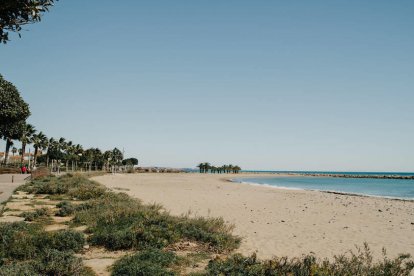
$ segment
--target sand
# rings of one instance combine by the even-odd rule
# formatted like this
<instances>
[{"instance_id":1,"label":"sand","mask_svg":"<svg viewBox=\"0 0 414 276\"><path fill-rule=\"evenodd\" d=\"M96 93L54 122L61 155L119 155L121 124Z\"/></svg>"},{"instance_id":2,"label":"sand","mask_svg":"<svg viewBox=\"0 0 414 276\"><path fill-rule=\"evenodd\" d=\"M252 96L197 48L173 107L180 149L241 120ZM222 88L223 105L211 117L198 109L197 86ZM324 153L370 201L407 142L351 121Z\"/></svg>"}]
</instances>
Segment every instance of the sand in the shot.
<instances>
[{"instance_id":1,"label":"sand","mask_svg":"<svg viewBox=\"0 0 414 276\"><path fill-rule=\"evenodd\" d=\"M160 203L173 214L178 215L189 212L193 215L223 217L227 222L235 225L234 233L242 237L243 241L238 253L250 254L256 251L261 258L269 258L273 256L285 256L294 257L314 252L317 257L323 258L345 253L367 242L374 253L374 258L380 258L383 246L387 249L388 256L393 257L401 253L409 253L414 256L414 202L368 197L332 194L314 191L286 190L256 185L233 183L226 180L237 176L228 175L179 174L145 174L107 175L93 178L117 192L124 192L147 203ZM247 177L250 175L244 174L238 176Z\"/></svg>"}]
</instances>

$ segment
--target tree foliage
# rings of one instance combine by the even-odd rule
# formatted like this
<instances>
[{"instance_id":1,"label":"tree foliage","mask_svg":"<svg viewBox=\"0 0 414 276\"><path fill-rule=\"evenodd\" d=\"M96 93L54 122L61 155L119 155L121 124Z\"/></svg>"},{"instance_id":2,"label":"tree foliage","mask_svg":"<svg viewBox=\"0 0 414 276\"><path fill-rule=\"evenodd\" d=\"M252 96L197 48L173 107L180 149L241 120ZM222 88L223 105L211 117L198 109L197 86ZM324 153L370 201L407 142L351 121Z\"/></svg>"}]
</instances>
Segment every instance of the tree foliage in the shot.
<instances>
[{"instance_id":1,"label":"tree foliage","mask_svg":"<svg viewBox=\"0 0 414 276\"><path fill-rule=\"evenodd\" d=\"M220 173L218 174L225 173L240 173L238 172L242 169L238 166L230 165L217 166L213 166L209 163L208 162L204 163L200 163L199 165L196 166L199 168L200 173L209 173L207 172L216 173Z\"/></svg>"},{"instance_id":2,"label":"tree foliage","mask_svg":"<svg viewBox=\"0 0 414 276\"><path fill-rule=\"evenodd\" d=\"M11 138L16 139L20 138L23 128L25 121L30 115L29 106L22 98L19 93L16 87L11 83L5 80L1 74L0 76L0 134L2 138Z\"/></svg>"},{"instance_id":3,"label":"tree foliage","mask_svg":"<svg viewBox=\"0 0 414 276\"><path fill-rule=\"evenodd\" d=\"M2 0L0 6L0 42L6 43L9 39L8 35L8 31L17 32L19 35L23 25L39 22L43 13L49 10L49 7L53 6L53 5L56 0Z\"/></svg>"},{"instance_id":4,"label":"tree foliage","mask_svg":"<svg viewBox=\"0 0 414 276\"><path fill-rule=\"evenodd\" d=\"M5 139L6 141L6 154L4 162L7 163L9 149L12 144L12 140L21 138L23 132L26 125L25 120L30 116L29 106L22 98L19 93L16 87L11 83L5 80L1 74L0 76L0 138Z\"/></svg>"},{"instance_id":5,"label":"tree foliage","mask_svg":"<svg viewBox=\"0 0 414 276\"><path fill-rule=\"evenodd\" d=\"M138 165L138 159L136 158L127 158L129 159L124 159L122 162L123 165L128 165L133 166Z\"/></svg>"}]
</instances>

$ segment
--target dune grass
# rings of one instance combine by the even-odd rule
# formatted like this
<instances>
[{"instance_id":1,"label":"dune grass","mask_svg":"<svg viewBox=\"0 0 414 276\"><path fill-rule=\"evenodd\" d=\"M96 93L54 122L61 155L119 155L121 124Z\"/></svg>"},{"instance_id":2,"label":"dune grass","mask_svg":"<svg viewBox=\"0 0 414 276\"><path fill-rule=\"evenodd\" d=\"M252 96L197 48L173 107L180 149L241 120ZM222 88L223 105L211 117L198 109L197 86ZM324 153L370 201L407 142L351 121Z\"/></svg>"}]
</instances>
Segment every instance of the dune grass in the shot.
<instances>
[{"instance_id":1,"label":"dune grass","mask_svg":"<svg viewBox=\"0 0 414 276\"><path fill-rule=\"evenodd\" d=\"M241 239L231 234L232 227L227 226L222 219L208 218L191 218L184 216L179 217L171 215L158 205L144 205L139 201L131 198L127 195L122 193L118 194L109 192L104 195L79 206L77 208L74 213L74 223L83 224L89 226L88 230L91 235L90 240L91 244L104 246L109 250L132 249L163 248L181 240L191 240L207 244L213 251L220 252L230 251L238 247Z\"/></svg>"},{"instance_id":2,"label":"dune grass","mask_svg":"<svg viewBox=\"0 0 414 276\"><path fill-rule=\"evenodd\" d=\"M224 260L219 259L211 260L205 273L200 275L212 276L215 275L295 275L306 276L332 276L336 275L347 276L409 276L414 267L414 262L410 259L409 255L401 255L393 259L388 259L384 251L382 260L374 263L371 253L367 244L362 248L358 248L357 253L351 252L347 255L343 255L335 256L332 261L327 260L319 261L313 255L309 255L298 258L289 259L285 257L283 258L276 258L264 261L258 260L255 254L249 257L236 254Z\"/></svg>"},{"instance_id":3,"label":"dune grass","mask_svg":"<svg viewBox=\"0 0 414 276\"><path fill-rule=\"evenodd\" d=\"M67 174L61 177L51 176L35 179L28 183L19 187L18 190L27 192L33 194L62 195L66 196L68 199L87 200L99 197L106 193L106 189L101 185L79 174Z\"/></svg>"},{"instance_id":4,"label":"dune grass","mask_svg":"<svg viewBox=\"0 0 414 276\"><path fill-rule=\"evenodd\" d=\"M34 221L40 218L43 218L47 216L48 212L49 211L45 208L40 208L42 209L37 209L34 211L23 212L21 215L25 220L26 221Z\"/></svg>"},{"instance_id":5,"label":"dune grass","mask_svg":"<svg viewBox=\"0 0 414 276\"><path fill-rule=\"evenodd\" d=\"M169 275L175 275L175 273L169 270L169 266L177 262L179 259L174 253L168 252L163 251L158 249L147 249L136 254L129 256L125 257L120 260L114 265L112 275L116 276L127 275Z\"/></svg>"},{"instance_id":6,"label":"dune grass","mask_svg":"<svg viewBox=\"0 0 414 276\"><path fill-rule=\"evenodd\" d=\"M91 274L82 264L81 260L72 254L81 251L85 242L85 239L82 233L69 230L65 230L54 232L45 232L40 225L34 224L28 224L24 222L18 222L14 223L0 223L0 235L1 239L0 248L0 275L89 275Z\"/></svg>"}]
</instances>

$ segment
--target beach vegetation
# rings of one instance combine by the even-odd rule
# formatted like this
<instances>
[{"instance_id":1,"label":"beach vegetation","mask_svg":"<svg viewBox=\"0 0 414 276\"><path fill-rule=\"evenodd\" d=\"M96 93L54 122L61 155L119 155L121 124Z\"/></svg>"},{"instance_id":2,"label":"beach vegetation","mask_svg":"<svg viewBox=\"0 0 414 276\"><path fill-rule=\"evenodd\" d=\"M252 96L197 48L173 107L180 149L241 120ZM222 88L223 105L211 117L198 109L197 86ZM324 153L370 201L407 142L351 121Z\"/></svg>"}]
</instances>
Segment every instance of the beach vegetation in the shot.
<instances>
[{"instance_id":1,"label":"beach vegetation","mask_svg":"<svg viewBox=\"0 0 414 276\"><path fill-rule=\"evenodd\" d=\"M45 177L36 179L26 184L19 187L18 190L34 194L62 195L64 195L68 198L82 200L86 200L101 197L107 190L101 185L96 182L91 180L84 177L79 174L67 174L60 177L50 176Z\"/></svg>"},{"instance_id":2,"label":"beach vegetation","mask_svg":"<svg viewBox=\"0 0 414 276\"><path fill-rule=\"evenodd\" d=\"M48 249L53 249L61 251L66 251L79 252L82 248L85 242L85 239L82 233L70 230L65 230L53 232L45 232L40 225L34 224L30 224L23 222L18 222L14 223L0 223L0 234L2 238L2 242L0 244L0 264L4 263L11 260L21 260L21 261L33 259L43 254Z\"/></svg>"},{"instance_id":3,"label":"beach vegetation","mask_svg":"<svg viewBox=\"0 0 414 276\"><path fill-rule=\"evenodd\" d=\"M259 260L255 254L247 257L239 254L233 255L226 259L217 258L210 261L206 269L205 275L256 275L260 276L271 275L275 275L328 276L334 275L341 276L364 276L368 275L383 276L409 276L414 267L414 263L409 255L401 255L393 259L388 259L385 253L382 260L374 263L372 255L367 244L366 243L362 249L358 247L356 252L351 252L346 255L335 256L333 260L326 259L321 261L317 259L314 255L307 255L300 258L294 258L290 259L286 257L278 258L276 257L270 260Z\"/></svg>"},{"instance_id":4,"label":"beach vegetation","mask_svg":"<svg viewBox=\"0 0 414 276\"><path fill-rule=\"evenodd\" d=\"M0 234L1 238L0 249L0 275L93 275L92 272L84 267L80 258L76 257L73 253L81 251L85 242L84 234L70 230L65 230L53 232L45 232L40 225L20 222L14 223L0 223Z\"/></svg>"},{"instance_id":5,"label":"beach vegetation","mask_svg":"<svg viewBox=\"0 0 414 276\"><path fill-rule=\"evenodd\" d=\"M63 201L59 203L55 206L60 209L56 212L56 216L58 216L63 217L68 216L73 214L75 210L75 207L71 202L67 201Z\"/></svg>"},{"instance_id":6,"label":"beach vegetation","mask_svg":"<svg viewBox=\"0 0 414 276\"><path fill-rule=\"evenodd\" d=\"M34 211L23 212L21 215L25 220L26 221L33 221L39 218L47 216L48 212L47 208L39 208L41 209L37 209Z\"/></svg>"},{"instance_id":7,"label":"beach vegetation","mask_svg":"<svg viewBox=\"0 0 414 276\"><path fill-rule=\"evenodd\" d=\"M114 264L113 268L112 275L116 276L127 275L161 275L165 276L170 275L178 275L169 269L173 264L178 262L179 259L174 253L170 252L163 251L159 249L148 249L132 255L125 257L119 260Z\"/></svg>"},{"instance_id":8,"label":"beach vegetation","mask_svg":"<svg viewBox=\"0 0 414 276\"><path fill-rule=\"evenodd\" d=\"M240 238L231 235L232 227L226 225L222 219L208 218L192 218L185 216L172 216L159 205L144 205L139 201L131 198L127 195L122 193L116 194L108 191L105 195L78 206L74 214L74 223L87 225L91 235L89 239L92 244L103 246L110 250L131 249L163 248L180 240L193 240L207 244L211 249L219 252L230 251L238 247L240 242Z\"/></svg>"},{"instance_id":9,"label":"beach vegetation","mask_svg":"<svg viewBox=\"0 0 414 276\"><path fill-rule=\"evenodd\" d=\"M0 275L94 275L92 271L83 266L80 258L74 254L83 252L85 244L94 247L104 247L107 251L126 250L130 253L118 259L112 267L112 275L180 275L185 274L210 276L211 275L287 275L320 276L341 275L345 276L390 275L409 276L414 267L414 263L409 255L401 255L396 258L388 258L384 250L384 258L375 262L367 245L353 252L330 259L321 260L312 254L298 258L276 257L269 260L258 259L256 255L246 256L231 253L240 245L241 239L232 234L233 227L220 218L204 218L187 215L173 216L158 204L146 204L123 193L112 192L83 175L67 174L60 177L49 176L33 180L25 185L21 186L20 190L30 193L62 197L56 216L72 216L69 226L85 226L85 233L72 230L65 230L46 232L42 224L36 223L36 210L23 216L32 218L34 223L19 222L15 223L0 223ZM51 213L38 211L40 217ZM85 198L79 202L78 198Z\"/></svg>"}]
</instances>

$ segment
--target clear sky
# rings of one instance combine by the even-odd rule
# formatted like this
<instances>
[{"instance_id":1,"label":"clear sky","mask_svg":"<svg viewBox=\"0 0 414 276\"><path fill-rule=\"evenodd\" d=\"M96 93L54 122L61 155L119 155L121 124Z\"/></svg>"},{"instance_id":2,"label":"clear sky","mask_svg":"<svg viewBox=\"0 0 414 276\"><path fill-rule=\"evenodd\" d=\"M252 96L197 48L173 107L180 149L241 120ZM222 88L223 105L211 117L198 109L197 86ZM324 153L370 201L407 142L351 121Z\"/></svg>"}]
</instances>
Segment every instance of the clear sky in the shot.
<instances>
[{"instance_id":1,"label":"clear sky","mask_svg":"<svg viewBox=\"0 0 414 276\"><path fill-rule=\"evenodd\" d=\"M96 146L104 150L115 147L124 148L127 156L137 156L141 165L192 167L201 162L238 164L245 169L281 170L414 171L414 1L387 0L355 1L270 1L220 0L198 1L193 0L109 1L60 0L43 19L41 23L26 26L21 39L16 36L6 45L0 45L0 73L16 85L31 108L32 114L28 121L50 136L66 138L85 147Z\"/></svg>"}]
</instances>

